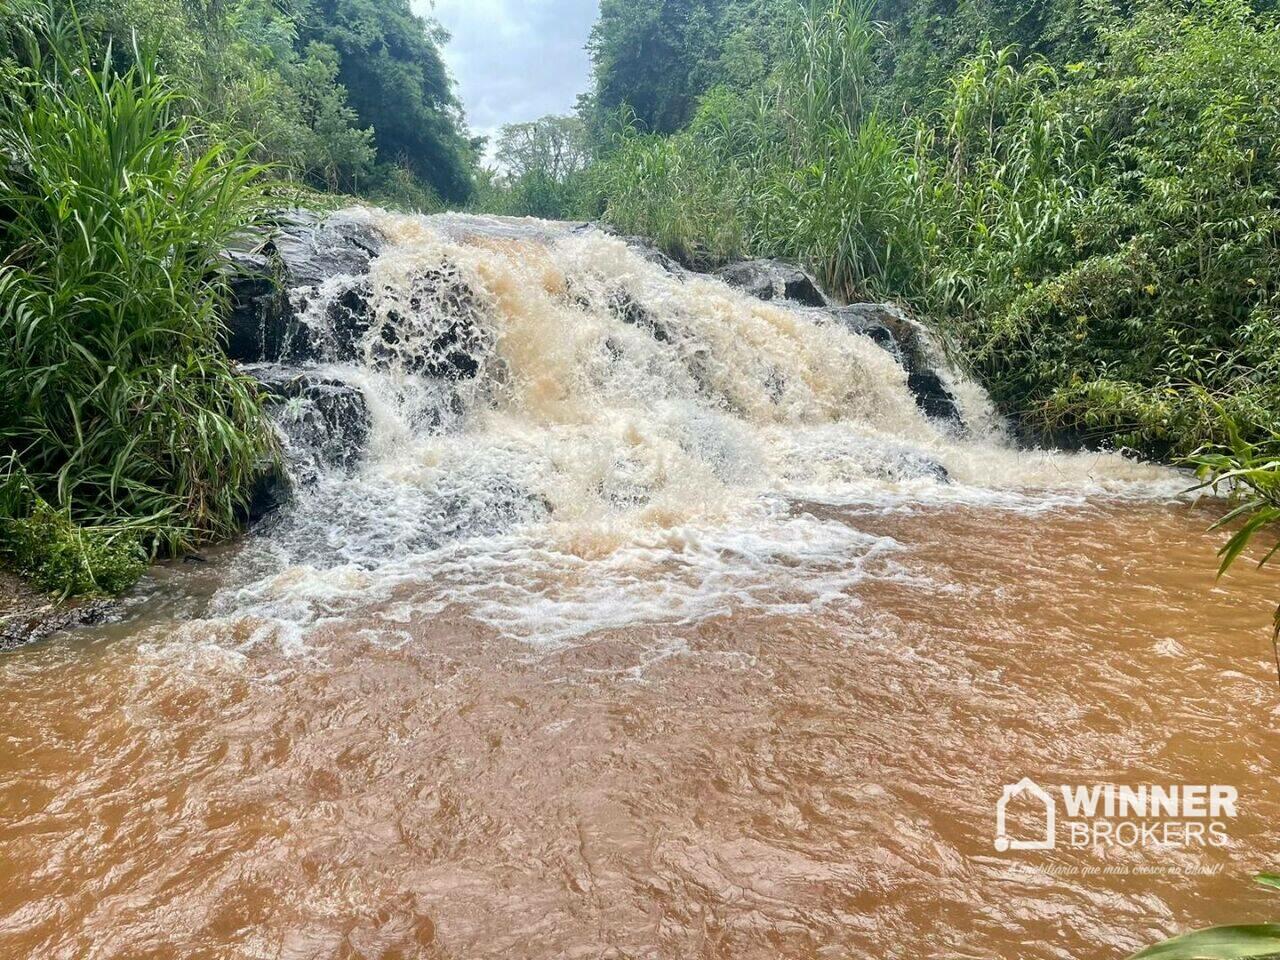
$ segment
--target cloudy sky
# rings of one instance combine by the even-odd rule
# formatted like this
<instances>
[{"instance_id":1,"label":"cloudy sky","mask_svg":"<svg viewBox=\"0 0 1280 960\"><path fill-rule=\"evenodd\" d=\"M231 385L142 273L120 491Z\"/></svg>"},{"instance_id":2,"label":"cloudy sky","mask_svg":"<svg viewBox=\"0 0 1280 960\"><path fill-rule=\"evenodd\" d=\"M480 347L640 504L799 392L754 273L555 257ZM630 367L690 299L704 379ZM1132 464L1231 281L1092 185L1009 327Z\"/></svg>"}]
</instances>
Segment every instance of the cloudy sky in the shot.
<instances>
[{"instance_id":1,"label":"cloudy sky","mask_svg":"<svg viewBox=\"0 0 1280 960\"><path fill-rule=\"evenodd\" d=\"M504 123L528 121L547 114L569 112L588 84L589 62L584 47L598 12L598 0L434 0L412 0L415 11L435 17L453 36L443 53L454 77L473 132L490 136Z\"/></svg>"}]
</instances>

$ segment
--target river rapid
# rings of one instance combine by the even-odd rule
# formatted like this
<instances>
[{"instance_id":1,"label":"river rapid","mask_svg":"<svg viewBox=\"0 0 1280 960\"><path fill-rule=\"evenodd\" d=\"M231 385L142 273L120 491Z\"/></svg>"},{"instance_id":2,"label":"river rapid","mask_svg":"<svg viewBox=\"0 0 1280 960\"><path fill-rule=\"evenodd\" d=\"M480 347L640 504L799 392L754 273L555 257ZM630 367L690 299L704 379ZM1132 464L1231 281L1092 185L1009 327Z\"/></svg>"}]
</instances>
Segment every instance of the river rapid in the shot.
<instances>
[{"instance_id":1,"label":"river rapid","mask_svg":"<svg viewBox=\"0 0 1280 960\"><path fill-rule=\"evenodd\" d=\"M1009 441L979 387L946 372L964 424L926 418L889 351L817 313L754 300L711 278L676 273L599 230L351 210L388 239L365 279L372 320L356 359L321 358L324 375L361 388L373 424L362 462L299 484L293 503L238 543L156 568L127 602L125 619L0 657L0 956L54 958L1008 958L1116 958L1185 928L1280 916L1280 905L1247 878L1280 864L1280 803L1273 735L1280 707L1268 630L1280 583L1248 568L1214 580L1218 504L1187 498L1188 476L1111 454L1026 451ZM1043 784L1230 784L1240 797L1223 844L1095 845L997 851L996 801L1025 776ZM319 343L356 279L337 275L297 295ZM467 355L467 377L437 377L441 351Z\"/></svg>"}]
</instances>

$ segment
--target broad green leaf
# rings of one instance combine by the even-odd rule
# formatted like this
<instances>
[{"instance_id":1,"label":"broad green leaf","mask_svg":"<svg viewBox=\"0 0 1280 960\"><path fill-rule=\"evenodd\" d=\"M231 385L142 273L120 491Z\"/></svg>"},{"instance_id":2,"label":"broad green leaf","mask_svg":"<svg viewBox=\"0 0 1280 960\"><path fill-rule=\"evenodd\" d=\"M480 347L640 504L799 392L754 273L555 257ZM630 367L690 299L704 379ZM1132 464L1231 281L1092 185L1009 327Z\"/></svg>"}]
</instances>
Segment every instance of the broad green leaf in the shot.
<instances>
[{"instance_id":1,"label":"broad green leaf","mask_svg":"<svg viewBox=\"0 0 1280 960\"><path fill-rule=\"evenodd\" d=\"M1248 958L1280 956L1280 924L1256 924L1256 925L1222 926L1193 932L1150 947L1134 955L1129 960L1241 960Z\"/></svg>"}]
</instances>

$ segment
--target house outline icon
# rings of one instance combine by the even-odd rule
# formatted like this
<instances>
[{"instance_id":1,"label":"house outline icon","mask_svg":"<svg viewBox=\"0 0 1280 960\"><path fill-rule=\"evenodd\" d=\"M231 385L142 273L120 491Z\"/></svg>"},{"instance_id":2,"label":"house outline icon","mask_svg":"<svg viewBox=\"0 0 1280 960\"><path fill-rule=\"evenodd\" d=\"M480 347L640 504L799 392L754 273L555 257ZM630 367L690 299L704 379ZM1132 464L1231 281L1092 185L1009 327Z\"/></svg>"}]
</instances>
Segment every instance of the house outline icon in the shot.
<instances>
[{"instance_id":1,"label":"house outline icon","mask_svg":"<svg viewBox=\"0 0 1280 960\"><path fill-rule=\"evenodd\" d=\"M994 843L995 849L1000 852L1011 850L1050 850L1054 848L1056 840L1056 802L1049 793L1028 777L1024 778L1016 784L1004 786L1001 798L996 805L996 835ZM1043 839L1025 840L1010 838L1006 831L1006 809L1009 801L1024 794L1028 794L1039 800L1043 805L1045 812L1045 833Z\"/></svg>"}]
</instances>

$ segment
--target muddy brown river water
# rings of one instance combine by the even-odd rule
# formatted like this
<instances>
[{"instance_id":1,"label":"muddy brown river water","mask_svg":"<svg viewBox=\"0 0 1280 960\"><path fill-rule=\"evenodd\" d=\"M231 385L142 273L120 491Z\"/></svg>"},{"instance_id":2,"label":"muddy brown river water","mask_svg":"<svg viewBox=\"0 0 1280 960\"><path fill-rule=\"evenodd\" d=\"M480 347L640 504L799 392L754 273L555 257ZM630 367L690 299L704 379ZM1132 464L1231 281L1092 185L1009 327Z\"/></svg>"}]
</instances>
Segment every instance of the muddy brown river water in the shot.
<instances>
[{"instance_id":1,"label":"muddy brown river water","mask_svg":"<svg viewBox=\"0 0 1280 960\"><path fill-rule=\"evenodd\" d=\"M353 470L318 468L309 448L286 448L298 482L294 503L237 544L154 570L124 606L125 619L0 656L0 958L7 960L447 960L577 958L1120 960L1142 946L1194 926L1280 918L1280 899L1249 882L1252 872L1280 867L1279 692L1268 634L1280 577L1243 567L1215 581L1218 504L1187 500L1188 477L1113 455L1020 450L1006 438L979 388L940 365L963 422L928 419L893 354L825 314L754 301L713 280L669 272L616 239L559 225L406 217L359 209L341 214L384 238L368 273L293 292L318 344L341 328L340 303L364 303L373 318L357 354L310 357L322 377L359 389L372 414L367 447ZM1061 785L1227 786L1237 798L1214 843L1073 843ZM1047 789L1059 815L1052 849L997 849L997 802L1026 777ZM455 382L424 377L438 346L467 343L475 375ZM1024 790L1007 811L1010 838L1033 840L1044 816Z\"/></svg>"},{"instance_id":2,"label":"muddy brown river water","mask_svg":"<svg viewBox=\"0 0 1280 960\"><path fill-rule=\"evenodd\" d=\"M1276 596L1276 579L1245 571L1217 585L1202 510L1124 505L1029 517L982 510L828 514L904 543L916 580L850 590L846 600L811 616L724 614L685 628L604 630L565 650L537 654L449 611L400 623L395 644L366 633L371 615L328 626L309 656L229 655L223 644L175 637L163 617L64 639L0 662L0 872L0 955L12 957L887 957L1112 958L1185 927L1276 917L1274 898L1246 883L1249 873L1280 862L1280 809L1274 739L1280 703L1264 625ZM1028 775L1045 782L1228 783L1241 795L1225 848L994 852L994 808L1002 786Z\"/></svg>"}]
</instances>

